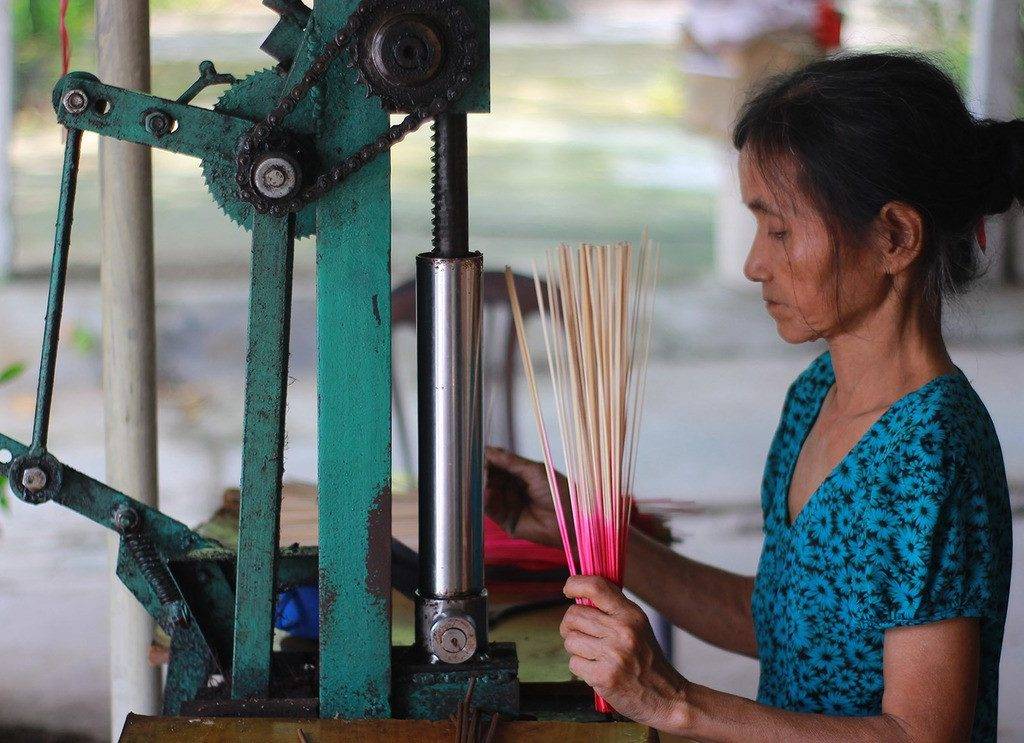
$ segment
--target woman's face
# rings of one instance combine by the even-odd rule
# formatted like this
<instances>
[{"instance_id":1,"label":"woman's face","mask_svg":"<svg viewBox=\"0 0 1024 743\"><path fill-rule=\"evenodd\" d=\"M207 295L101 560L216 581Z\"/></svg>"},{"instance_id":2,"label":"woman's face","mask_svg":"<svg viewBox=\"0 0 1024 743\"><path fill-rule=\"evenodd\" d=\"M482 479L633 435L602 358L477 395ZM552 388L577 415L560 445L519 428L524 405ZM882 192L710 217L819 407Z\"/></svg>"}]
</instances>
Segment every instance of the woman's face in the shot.
<instances>
[{"instance_id":1,"label":"woman's face","mask_svg":"<svg viewBox=\"0 0 1024 743\"><path fill-rule=\"evenodd\" d=\"M757 220L757 230L744 266L744 276L760 284L767 312L775 320L779 335L786 341L793 344L833 336L843 329L858 325L860 320L880 303L884 294L881 272L866 263L870 250L844 250L844 245L837 246L844 255L837 272L826 226L808 199L793 186L794 179L788 176L768 185L747 148L740 151L739 170L742 198Z\"/></svg>"}]
</instances>

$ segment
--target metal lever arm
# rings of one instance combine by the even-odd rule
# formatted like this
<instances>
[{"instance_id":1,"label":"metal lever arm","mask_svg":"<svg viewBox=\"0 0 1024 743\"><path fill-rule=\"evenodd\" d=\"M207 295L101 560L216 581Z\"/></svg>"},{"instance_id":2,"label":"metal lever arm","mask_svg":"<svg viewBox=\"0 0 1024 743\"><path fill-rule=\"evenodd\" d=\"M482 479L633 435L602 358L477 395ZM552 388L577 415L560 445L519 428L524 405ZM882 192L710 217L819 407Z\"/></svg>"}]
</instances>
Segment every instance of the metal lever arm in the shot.
<instances>
[{"instance_id":1,"label":"metal lever arm","mask_svg":"<svg viewBox=\"0 0 1024 743\"><path fill-rule=\"evenodd\" d=\"M41 356L33 434L31 449L35 453L46 452L50 410L54 380L60 322L62 314L72 222L82 135L80 130L72 129L67 131L67 135L61 180L46 317Z\"/></svg>"},{"instance_id":2,"label":"metal lever arm","mask_svg":"<svg viewBox=\"0 0 1024 743\"><path fill-rule=\"evenodd\" d=\"M61 78L54 90L54 105L59 122L66 126L199 158L214 158L233 164L239 139L254 126L251 120L138 92L104 84L87 73L73 72ZM69 107L68 96L73 91L79 91L85 99ZM167 119L153 119L152 113L163 113Z\"/></svg>"},{"instance_id":3,"label":"metal lever arm","mask_svg":"<svg viewBox=\"0 0 1024 743\"><path fill-rule=\"evenodd\" d=\"M123 531L117 521L117 514L129 508L139 516L138 530L145 535L166 561L200 548L217 548L218 544L200 536L178 521L68 466L61 464L61 487L51 500L76 512L104 527L119 533ZM0 453L9 452L15 460L5 464L1 461L7 457L0 457L0 475L12 476L14 463L29 452L29 447L0 433ZM126 581L126 584L154 616L158 616L160 605L155 596Z\"/></svg>"},{"instance_id":4,"label":"metal lever arm","mask_svg":"<svg viewBox=\"0 0 1024 743\"><path fill-rule=\"evenodd\" d=\"M278 218L256 213L253 224L251 282L241 484L232 685L232 698L266 697L269 691L283 458L295 220L294 215Z\"/></svg>"}]
</instances>

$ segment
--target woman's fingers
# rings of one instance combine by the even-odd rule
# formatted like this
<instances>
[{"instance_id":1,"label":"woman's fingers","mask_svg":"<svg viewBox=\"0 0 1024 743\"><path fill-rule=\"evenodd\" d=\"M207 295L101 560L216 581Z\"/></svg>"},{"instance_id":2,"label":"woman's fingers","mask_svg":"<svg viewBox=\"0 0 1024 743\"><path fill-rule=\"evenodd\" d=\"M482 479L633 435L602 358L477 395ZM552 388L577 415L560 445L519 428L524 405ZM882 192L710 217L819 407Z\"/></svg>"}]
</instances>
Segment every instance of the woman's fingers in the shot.
<instances>
[{"instance_id":1,"label":"woman's fingers","mask_svg":"<svg viewBox=\"0 0 1024 743\"><path fill-rule=\"evenodd\" d=\"M605 638L615 630L610 624L606 615L598 609L589 606L575 605L568 608L560 626L560 633L564 639L572 632L579 632L595 638Z\"/></svg>"},{"instance_id":2,"label":"woman's fingers","mask_svg":"<svg viewBox=\"0 0 1024 743\"><path fill-rule=\"evenodd\" d=\"M629 612L632 607L632 603L628 601L617 586L605 578L591 575L583 576L570 576L566 583L563 592L568 598L587 599L606 614L616 615Z\"/></svg>"},{"instance_id":3,"label":"woman's fingers","mask_svg":"<svg viewBox=\"0 0 1024 743\"><path fill-rule=\"evenodd\" d=\"M589 660L596 660L601 657L601 650L604 645L603 641L597 638L579 631L571 630L566 633L564 637L564 645L567 652L571 655L580 657Z\"/></svg>"},{"instance_id":4,"label":"woman's fingers","mask_svg":"<svg viewBox=\"0 0 1024 743\"><path fill-rule=\"evenodd\" d=\"M570 671L576 676L585 682L593 686L600 667L599 661L589 660L579 656L574 655L570 657L569 664Z\"/></svg>"},{"instance_id":5,"label":"woman's fingers","mask_svg":"<svg viewBox=\"0 0 1024 743\"><path fill-rule=\"evenodd\" d=\"M485 450L485 455L487 463L501 468L525 480L529 481L539 471L540 463L525 458L503 448L487 446Z\"/></svg>"}]
</instances>

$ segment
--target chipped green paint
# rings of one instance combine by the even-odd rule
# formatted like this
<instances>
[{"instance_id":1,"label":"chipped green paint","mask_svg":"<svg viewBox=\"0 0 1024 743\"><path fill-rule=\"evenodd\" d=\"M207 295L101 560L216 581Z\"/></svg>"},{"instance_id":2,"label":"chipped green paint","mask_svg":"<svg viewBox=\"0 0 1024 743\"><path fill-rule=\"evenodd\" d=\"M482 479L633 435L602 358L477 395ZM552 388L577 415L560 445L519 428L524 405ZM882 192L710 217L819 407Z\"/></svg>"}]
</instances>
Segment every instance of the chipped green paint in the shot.
<instances>
[{"instance_id":1,"label":"chipped green paint","mask_svg":"<svg viewBox=\"0 0 1024 743\"><path fill-rule=\"evenodd\" d=\"M233 699L266 698L269 694L282 475L294 245L294 215L278 218L256 213L253 224L251 274L240 507L233 662L231 691Z\"/></svg>"},{"instance_id":2,"label":"chipped green paint","mask_svg":"<svg viewBox=\"0 0 1024 743\"><path fill-rule=\"evenodd\" d=\"M174 714L202 688L211 669L233 674L234 697L268 695L273 596L280 586L319 577L321 596L320 708L322 717L384 717L391 714L390 579L390 158L385 155L370 163L317 204L317 312L320 521L321 557L314 551L277 551L292 246L290 219L255 218L254 259L243 454L242 499L238 558L177 522L70 468L64 468L64 486L54 500L111 529L114 508L128 505L138 510L143 530L167 565L187 604L190 624L175 633L164 713ZM72 73L59 80L53 95L59 121L70 127L200 158L226 179L232 178L238 139L251 128L252 119L110 86L85 73ZM326 168L383 132L389 119L344 66L335 65L288 121L291 126L313 133L317 154ZM319 0L304 31L305 15L282 17L267 45L280 58L294 52L295 61L281 87L285 91L307 69L311 59L357 6L357 0ZM487 0L465 0L480 37L481 64L464 98L454 104L454 111L489 111L489 6ZM161 604L127 549L120 550L117 574L154 617L161 618ZM145 129L145 113L156 108L173 117L176 127L159 137ZM91 105L80 114L70 114L59 102L71 87L85 91ZM27 447L0 435L0 445L19 457Z\"/></svg>"},{"instance_id":3,"label":"chipped green paint","mask_svg":"<svg viewBox=\"0 0 1024 743\"><path fill-rule=\"evenodd\" d=\"M440 720L449 719L456 713L465 696L470 679L475 679L473 701L478 708L499 712L508 718L520 713L520 702L517 655L514 643L490 643L486 660L475 659L460 665L434 664L425 663L418 647L394 647L393 652L395 671L392 700L394 717Z\"/></svg>"},{"instance_id":4,"label":"chipped green paint","mask_svg":"<svg viewBox=\"0 0 1024 743\"><path fill-rule=\"evenodd\" d=\"M475 28L479 47L479 63L469 87L461 99L453 106L453 110L468 113L486 113L490 111L490 6L488 0L465 0L465 6Z\"/></svg>"},{"instance_id":5,"label":"chipped green paint","mask_svg":"<svg viewBox=\"0 0 1024 743\"><path fill-rule=\"evenodd\" d=\"M250 120L101 83L94 76L80 72L72 72L60 79L54 88L53 101L59 123L64 125L135 143L201 158L211 158L233 164L238 140L253 126ZM146 113L154 109L164 111L177 122L174 130L159 137L147 131L143 123ZM91 103L88 109L80 114L70 114L59 102L66 91L75 87L85 92ZM108 107L104 114L97 107L103 101Z\"/></svg>"},{"instance_id":6,"label":"chipped green paint","mask_svg":"<svg viewBox=\"0 0 1024 743\"><path fill-rule=\"evenodd\" d=\"M317 276L320 574L320 709L322 717L385 717L391 714L390 577L391 369L390 158L382 155L318 203ZM319 147L337 161L386 129L389 118L349 75L328 75L322 88ZM481 67L465 98L456 105L457 110L486 111L489 107L489 6L486 0L472 0L467 4L481 36ZM314 22L322 37L329 37L358 5L357 0L318 0L314 6Z\"/></svg>"},{"instance_id":7,"label":"chipped green paint","mask_svg":"<svg viewBox=\"0 0 1024 743\"><path fill-rule=\"evenodd\" d=\"M317 267L318 426L320 578L320 713L322 717L366 718L390 716L390 387L391 383L390 272L390 158L382 155L318 202ZM329 75L321 89L320 148L340 159L385 131L389 121L376 99L368 99L351 75ZM319 0L314 7L315 22L324 37L343 25L358 3L354 0Z\"/></svg>"},{"instance_id":8,"label":"chipped green paint","mask_svg":"<svg viewBox=\"0 0 1024 743\"><path fill-rule=\"evenodd\" d=\"M130 508L139 514L139 529L153 545L162 560L169 561L197 552L217 549L216 543L206 540L181 523L62 463L62 485L59 493L52 502L73 510L106 528L116 532L113 516L119 509ZM216 660L206 641L204 627L194 615L189 626L175 631L175 637L183 633L188 634L187 651L182 651L176 660L185 664L168 679L179 679L175 683L181 691L172 693L169 700L165 698L165 711L175 712L183 694L193 693L205 685L206 677L199 678L198 668L207 669L216 667ZM122 582L154 619L161 621L163 608L154 590L122 541L118 554L116 573ZM214 577L202 586L201 601L212 603L209 596L230 596L230 586ZM29 452L27 446L0 433L0 451L8 451L16 458ZM7 476L9 463L0 463L0 475ZM177 663L172 659L171 669L175 669Z\"/></svg>"}]
</instances>

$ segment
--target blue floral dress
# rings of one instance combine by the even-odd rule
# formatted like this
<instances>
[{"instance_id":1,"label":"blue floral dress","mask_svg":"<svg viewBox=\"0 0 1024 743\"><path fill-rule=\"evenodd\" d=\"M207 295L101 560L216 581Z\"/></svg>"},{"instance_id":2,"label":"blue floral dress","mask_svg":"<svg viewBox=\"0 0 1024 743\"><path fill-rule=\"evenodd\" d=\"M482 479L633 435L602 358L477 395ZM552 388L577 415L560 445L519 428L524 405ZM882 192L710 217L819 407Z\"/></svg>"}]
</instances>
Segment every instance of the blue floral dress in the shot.
<instances>
[{"instance_id":1,"label":"blue floral dress","mask_svg":"<svg viewBox=\"0 0 1024 743\"><path fill-rule=\"evenodd\" d=\"M982 659L972 740L991 741L996 737L999 662L1009 591L1011 548L1011 512L1002 453L989 413L960 369L934 379L896 401L830 473L790 525L787 498L796 459L835 377L828 352L815 359L790 387L765 468L762 490L764 543L753 594L753 613L761 666L759 702L795 711L859 716L880 714L883 689L882 654L885 629L927 623L954 617L980 617Z\"/></svg>"}]
</instances>

